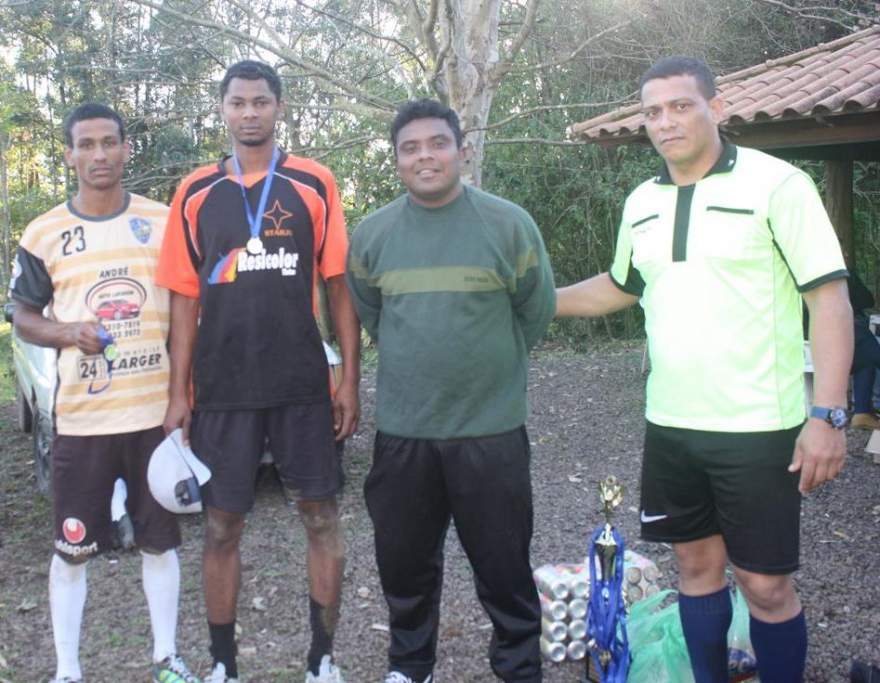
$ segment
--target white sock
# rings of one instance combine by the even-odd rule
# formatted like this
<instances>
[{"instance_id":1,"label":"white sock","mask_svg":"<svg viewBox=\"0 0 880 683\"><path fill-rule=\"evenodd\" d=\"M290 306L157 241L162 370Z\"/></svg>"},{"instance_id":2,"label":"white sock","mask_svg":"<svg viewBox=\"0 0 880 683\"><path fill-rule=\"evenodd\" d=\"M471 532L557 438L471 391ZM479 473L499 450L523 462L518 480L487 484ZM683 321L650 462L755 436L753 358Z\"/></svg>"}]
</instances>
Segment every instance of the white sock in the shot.
<instances>
[{"instance_id":1,"label":"white sock","mask_svg":"<svg viewBox=\"0 0 880 683\"><path fill-rule=\"evenodd\" d=\"M127 487L124 479L118 478L115 482L114 489L111 501L111 521L118 522L126 513Z\"/></svg>"},{"instance_id":2,"label":"white sock","mask_svg":"<svg viewBox=\"0 0 880 683\"><path fill-rule=\"evenodd\" d=\"M76 680L82 679L79 656L80 629L87 591L86 563L72 564L53 554L49 574L49 588L50 608L57 662L56 677L60 679L66 677Z\"/></svg>"},{"instance_id":3,"label":"white sock","mask_svg":"<svg viewBox=\"0 0 880 683\"><path fill-rule=\"evenodd\" d=\"M180 570L177 552L173 549L160 554L153 554L142 552L142 572L144 589L149 609L154 642L153 661L158 662L175 653L175 638L177 622L180 584Z\"/></svg>"}]
</instances>

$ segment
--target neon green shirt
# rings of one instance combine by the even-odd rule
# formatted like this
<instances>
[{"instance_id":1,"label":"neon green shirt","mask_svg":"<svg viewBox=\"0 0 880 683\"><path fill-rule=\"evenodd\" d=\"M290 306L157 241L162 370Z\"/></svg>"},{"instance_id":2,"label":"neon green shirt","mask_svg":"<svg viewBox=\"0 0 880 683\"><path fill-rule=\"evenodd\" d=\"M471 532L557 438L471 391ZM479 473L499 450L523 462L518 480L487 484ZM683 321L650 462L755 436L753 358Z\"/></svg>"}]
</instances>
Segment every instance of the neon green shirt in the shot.
<instances>
[{"instance_id":1,"label":"neon green shirt","mask_svg":"<svg viewBox=\"0 0 880 683\"><path fill-rule=\"evenodd\" d=\"M667 172L640 185L626 200L611 277L620 289L642 298L652 371L648 379L646 417L654 424L698 430L739 432L780 430L795 426L804 421L802 303L800 294L831 280L848 276L838 241L813 183L805 173L785 162L758 151L726 144L719 160L704 178L691 186L675 186Z\"/></svg>"}]
</instances>

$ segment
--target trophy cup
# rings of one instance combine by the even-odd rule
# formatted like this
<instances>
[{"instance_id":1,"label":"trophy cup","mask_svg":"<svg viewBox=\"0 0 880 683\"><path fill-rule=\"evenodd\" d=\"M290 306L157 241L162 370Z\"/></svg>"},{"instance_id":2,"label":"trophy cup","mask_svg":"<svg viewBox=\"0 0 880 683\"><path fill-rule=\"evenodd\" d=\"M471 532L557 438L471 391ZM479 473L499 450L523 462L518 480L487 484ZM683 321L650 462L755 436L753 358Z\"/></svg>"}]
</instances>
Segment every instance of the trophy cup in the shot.
<instances>
[{"instance_id":1,"label":"trophy cup","mask_svg":"<svg viewBox=\"0 0 880 683\"><path fill-rule=\"evenodd\" d=\"M623 596L624 562L624 547L623 538L611 523L613 513L623 500L623 486L612 475L599 484L600 497L605 523L597 528L592 535L588 556L591 586L588 608L587 633L587 645L590 655L587 659L587 681L596 680L589 675L594 672L600 683L625 683L630 663L625 618L626 614Z\"/></svg>"}]
</instances>

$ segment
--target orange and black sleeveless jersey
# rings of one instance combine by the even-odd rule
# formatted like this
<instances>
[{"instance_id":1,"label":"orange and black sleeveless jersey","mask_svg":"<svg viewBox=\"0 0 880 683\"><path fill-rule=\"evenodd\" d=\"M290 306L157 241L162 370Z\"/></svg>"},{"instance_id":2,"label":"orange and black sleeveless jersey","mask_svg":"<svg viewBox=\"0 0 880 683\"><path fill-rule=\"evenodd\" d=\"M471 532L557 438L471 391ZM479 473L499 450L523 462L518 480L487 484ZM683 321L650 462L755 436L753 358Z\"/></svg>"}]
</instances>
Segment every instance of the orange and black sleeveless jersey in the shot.
<instances>
[{"instance_id":1,"label":"orange and black sleeveless jersey","mask_svg":"<svg viewBox=\"0 0 880 683\"><path fill-rule=\"evenodd\" d=\"M238 178L227 173L222 162L196 170L181 182L174 198L159 262L157 284L185 296L199 299L201 309L199 327L193 358L193 377L196 408L211 410L251 409L287 404L327 400L329 395L327 363L316 321L318 277L325 279L344 274L348 241L338 190L331 172L316 162L282 153L276 169L260 229L261 253L251 254L245 247L251 236ZM252 211L257 206L266 176L266 171L244 175L243 179Z\"/></svg>"}]
</instances>

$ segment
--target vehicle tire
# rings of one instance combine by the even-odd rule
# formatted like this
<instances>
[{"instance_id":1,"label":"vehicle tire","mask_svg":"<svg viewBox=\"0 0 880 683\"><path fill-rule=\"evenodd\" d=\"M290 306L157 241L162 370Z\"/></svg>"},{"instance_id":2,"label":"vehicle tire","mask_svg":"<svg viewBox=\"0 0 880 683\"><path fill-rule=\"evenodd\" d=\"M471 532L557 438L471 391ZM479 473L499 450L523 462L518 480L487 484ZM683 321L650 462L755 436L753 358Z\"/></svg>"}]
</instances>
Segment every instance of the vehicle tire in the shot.
<instances>
[{"instance_id":1,"label":"vehicle tire","mask_svg":"<svg viewBox=\"0 0 880 683\"><path fill-rule=\"evenodd\" d=\"M32 429L33 416L29 405L22 391L20 386L16 385L16 418L18 429L25 433L30 433Z\"/></svg>"},{"instance_id":2,"label":"vehicle tire","mask_svg":"<svg viewBox=\"0 0 880 683\"><path fill-rule=\"evenodd\" d=\"M33 454L36 484L39 493L49 496L51 479L51 449L53 438L48 420L42 417L38 410L33 416Z\"/></svg>"}]
</instances>

